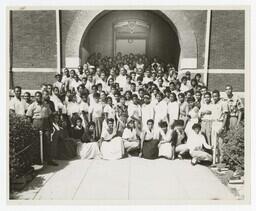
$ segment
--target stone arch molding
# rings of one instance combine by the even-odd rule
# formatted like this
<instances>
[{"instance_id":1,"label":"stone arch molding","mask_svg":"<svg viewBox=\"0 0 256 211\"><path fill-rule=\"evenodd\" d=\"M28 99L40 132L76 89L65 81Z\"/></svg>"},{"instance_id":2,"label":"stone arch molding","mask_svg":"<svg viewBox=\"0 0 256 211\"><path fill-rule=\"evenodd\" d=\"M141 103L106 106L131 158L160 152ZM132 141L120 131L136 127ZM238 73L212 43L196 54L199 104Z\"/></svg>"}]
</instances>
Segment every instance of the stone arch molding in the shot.
<instances>
[{"instance_id":1,"label":"stone arch molding","mask_svg":"<svg viewBox=\"0 0 256 211\"><path fill-rule=\"evenodd\" d=\"M183 11L169 10L162 10L160 11L156 11L156 13L165 19L169 23L171 27L174 27L179 39L181 51L179 66L180 69L197 69L197 44L195 35L188 19ZM82 62L79 57L80 45L81 42L84 38L84 34L86 34L90 27L98 18L106 14L111 11L97 10L83 10L78 11L71 25L67 34L65 49L65 57L66 67L70 67L75 68Z\"/></svg>"}]
</instances>

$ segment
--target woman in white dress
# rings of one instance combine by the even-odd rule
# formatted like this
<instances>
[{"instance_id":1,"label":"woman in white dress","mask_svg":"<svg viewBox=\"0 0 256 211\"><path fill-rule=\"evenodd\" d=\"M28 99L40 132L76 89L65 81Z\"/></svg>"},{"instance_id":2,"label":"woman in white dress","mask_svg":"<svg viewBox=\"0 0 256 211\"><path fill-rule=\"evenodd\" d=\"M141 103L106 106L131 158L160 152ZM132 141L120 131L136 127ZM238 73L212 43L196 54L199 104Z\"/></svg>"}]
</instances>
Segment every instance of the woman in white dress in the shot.
<instances>
[{"instance_id":1,"label":"woman in white dress","mask_svg":"<svg viewBox=\"0 0 256 211\"><path fill-rule=\"evenodd\" d=\"M138 156L139 152L138 151L140 147L140 141L137 134L135 126L134 120L129 120L127 124L127 126L124 130L122 137L125 149L128 154L128 156L132 155L136 155L136 151Z\"/></svg>"},{"instance_id":2,"label":"woman in white dress","mask_svg":"<svg viewBox=\"0 0 256 211\"><path fill-rule=\"evenodd\" d=\"M106 130L103 130L101 135L100 142L101 147L100 148L102 154L102 158L108 160L117 160L122 158L124 154L124 148L122 138L117 136L117 132L115 128L114 130L114 120L112 119L108 119L107 122L107 126L108 126Z\"/></svg>"},{"instance_id":3,"label":"woman in white dress","mask_svg":"<svg viewBox=\"0 0 256 211\"><path fill-rule=\"evenodd\" d=\"M168 126L167 122L164 121L159 123L160 129L160 140L158 145L159 151L159 155L157 156L173 160L175 156L175 147L173 143L171 141L172 135L172 131Z\"/></svg>"},{"instance_id":4,"label":"woman in white dress","mask_svg":"<svg viewBox=\"0 0 256 211\"><path fill-rule=\"evenodd\" d=\"M81 138L81 141L77 143L77 155L78 155L80 159L97 159L101 158L101 153L99 149L98 141L98 137L96 137L95 124L94 122L89 122L87 126L87 128Z\"/></svg>"}]
</instances>

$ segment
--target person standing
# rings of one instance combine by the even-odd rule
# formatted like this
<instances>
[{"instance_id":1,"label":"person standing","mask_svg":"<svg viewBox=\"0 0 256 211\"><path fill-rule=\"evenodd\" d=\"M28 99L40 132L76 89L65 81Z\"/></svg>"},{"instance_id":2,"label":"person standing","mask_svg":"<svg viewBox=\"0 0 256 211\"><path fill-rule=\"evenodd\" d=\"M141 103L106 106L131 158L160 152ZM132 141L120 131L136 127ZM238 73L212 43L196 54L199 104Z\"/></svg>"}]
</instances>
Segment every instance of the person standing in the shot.
<instances>
[{"instance_id":1,"label":"person standing","mask_svg":"<svg viewBox=\"0 0 256 211\"><path fill-rule=\"evenodd\" d=\"M170 93L170 102L168 104L168 116L169 126L171 127L176 119L177 121L179 117L179 102L178 104L177 99L175 93L171 92L173 93Z\"/></svg>"},{"instance_id":2,"label":"person standing","mask_svg":"<svg viewBox=\"0 0 256 211\"><path fill-rule=\"evenodd\" d=\"M53 113L48 103L44 103L42 97L42 93L40 92L36 92L35 95L35 102L32 103L28 108L26 115L30 120L32 124L33 127L39 131L43 131L43 150L44 158L48 165L52 165L55 166L59 165L57 163L53 161L53 153L54 147L53 149L54 144L52 140L52 143L50 139L50 134L52 126L51 119L52 113Z\"/></svg>"},{"instance_id":3,"label":"person standing","mask_svg":"<svg viewBox=\"0 0 256 211\"><path fill-rule=\"evenodd\" d=\"M201 132L206 136L207 142L208 144L212 146L211 134L212 128L212 113L213 105L211 102L211 94L210 92L206 92L204 96L204 99L205 103L203 103L199 111L199 117L201 121Z\"/></svg>"},{"instance_id":4,"label":"person standing","mask_svg":"<svg viewBox=\"0 0 256 211\"><path fill-rule=\"evenodd\" d=\"M222 138L221 140L220 135L225 129L225 127L227 119L228 110L228 106L226 102L220 99L220 94L218 90L214 90L212 93L213 104L212 117L213 120L212 125L212 131L211 136L213 148L213 164L216 164L216 162L220 162L221 161L222 151Z\"/></svg>"},{"instance_id":5,"label":"person standing","mask_svg":"<svg viewBox=\"0 0 256 211\"><path fill-rule=\"evenodd\" d=\"M143 102L141 110L142 112L142 129L144 129L144 131L147 127L147 122L149 119L153 119L154 117L154 107L151 103L150 96L150 94L146 93L144 95L144 104Z\"/></svg>"},{"instance_id":6,"label":"person standing","mask_svg":"<svg viewBox=\"0 0 256 211\"><path fill-rule=\"evenodd\" d=\"M227 129L232 129L238 126L242 118L244 107L244 106L241 99L236 95L233 93L233 89L231 85L227 85L225 90L226 94L226 95L223 100L226 102L227 102L228 108L227 125L226 124Z\"/></svg>"},{"instance_id":7,"label":"person standing","mask_svg":"<svg viewBox=\"0 0 256 211\"><path fill-rule=\"evenodd\" d=\"M10 104L9 107L10 111L16 114L17 115L25 115L25 112L27 109L26 101L25 100L21 98L21 87L17 86L14 88L14 92L15 96L10 100Z\"/></svg>"},{"instance_id":8,"label":"person standing","mask_svg":"<svg viewBox=\"0 0 256 211\"><path fill-rule=\"evenodd\" d=\"M165 121L169 120L167 118L168 109L166 101L163 100L163 94L161 92L157 92L156 97L157 103L154 107L154 124L155 128L158 128L158 125L160 121Z\"/></svg>"}]
</instances>

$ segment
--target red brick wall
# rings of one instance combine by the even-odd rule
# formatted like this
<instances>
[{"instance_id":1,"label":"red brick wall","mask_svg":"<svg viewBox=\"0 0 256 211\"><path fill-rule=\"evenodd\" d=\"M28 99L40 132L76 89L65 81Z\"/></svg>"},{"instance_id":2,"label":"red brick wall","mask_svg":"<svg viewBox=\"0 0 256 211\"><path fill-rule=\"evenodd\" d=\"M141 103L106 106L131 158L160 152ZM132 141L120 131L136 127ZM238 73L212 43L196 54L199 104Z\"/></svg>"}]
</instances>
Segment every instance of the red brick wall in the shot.
<instances>
[{"instance_id":1,"label":"red brick wall","mask_svg":"<svg viewBox=\"0 0 256 211\"><path fill-rule=\"evenodd\" d=\"M29 68L33 67L40 68L56 68L57 64L56 53L56 22L55 11L12 11L11 19L12 25L12 36L13 44L12 53L12 67L17 68Z\"/></svg>"},{"instance_id":2,"label":"red brick wall","mask_svg":"<svg viewBox=\"0 0 256 211\"><path fill-rule=\"evenodd\" d=\"M212 11L212 24L211 33L209 63L210 69L244 69L244 38L245 34L244 29L245 24L244 23L244 11L232 11L221 10L217 11Z\"/></svg>"}]
</instances>

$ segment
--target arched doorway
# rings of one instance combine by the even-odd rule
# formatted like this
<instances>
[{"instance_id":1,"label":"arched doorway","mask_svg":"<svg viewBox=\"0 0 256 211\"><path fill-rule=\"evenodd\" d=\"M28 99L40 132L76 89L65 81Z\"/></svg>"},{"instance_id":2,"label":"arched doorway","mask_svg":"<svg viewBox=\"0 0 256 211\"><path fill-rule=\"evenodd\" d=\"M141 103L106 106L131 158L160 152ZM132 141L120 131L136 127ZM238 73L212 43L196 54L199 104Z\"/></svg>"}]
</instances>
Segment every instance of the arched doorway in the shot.
<instances>
[{"instance_id":1,"label":"arched doorway","mask_svg":"<svg viewBox=\"0 0 256 211\"><path fill-rule=\"evenodd\" d=\"M177 68L179 64L180 54L180 43L177 30L173 24L169 22L155 11L144 11L140 10L124 11L116 10L118 11L104 11L95 17L84 31L80 44L79 55L81 64L83 64L91 53L101 52L103 56L113 56L120 50L123 54L130 53L136 53L145 54L150 57L158 56L159 57L166 62L171 63Z\"/></svg>"}]
</instances>

